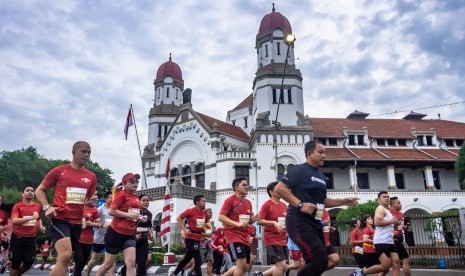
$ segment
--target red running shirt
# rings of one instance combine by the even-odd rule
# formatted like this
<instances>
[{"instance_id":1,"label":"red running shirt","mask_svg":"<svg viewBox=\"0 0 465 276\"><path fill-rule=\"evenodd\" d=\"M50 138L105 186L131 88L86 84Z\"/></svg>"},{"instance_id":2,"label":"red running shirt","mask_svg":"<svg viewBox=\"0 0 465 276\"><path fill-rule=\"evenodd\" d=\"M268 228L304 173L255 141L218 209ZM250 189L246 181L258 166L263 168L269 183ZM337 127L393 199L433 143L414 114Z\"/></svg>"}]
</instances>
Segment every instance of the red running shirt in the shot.
<instances>
[{"instance_id":1,"label":"red running shirt","mask_svg":"<svg viewBox=\"0 0 465 276\"><path fill-rule=\"evenodd\" d=\"M276 245L287 246L287 235L285 225L285 220L287 209L286 205L281 201L277 204L270 199L263 204L261 209L259 213L260 218L265 220L277 222L283 226L283 231L279 232L275 226L264 226L264 240L266 246Z\"/></svg>"},{"instance_id":2,"label":"red running shirt","mask_svg":"<svg viewBox=\"0 0 465 276\"><path fill-rule=\"evenodd\" d=\"M351 232L350 236L350 240L351 242L358 241L363 241L363 232L357 228L354 228ZM355 245L352 245L352 254L356 253L355 252ZM360 246L360 244L356 245L359 246Z\"/></svg>"},{"instance_id":3,"label":"red running shirt","mask_svg":"<svg viewBox=\"0 0 465 276\"><path fill-rule=\"evenodd\" d=\"M93 244L94 234L93 227L91 226L87 226L87 227L81 230L81 234L80 237L79 242L85 244ZM93 207L86 207L84 210L82 218L86 220L88 222L94 222L98 221L100 217L97 208Z\"/></svg>"},{"instance_id":4,"label":"red running shirt","mask_svg":"<svg viewBox=\"0 0 465 276\"><path fill-rule=\"evenodd\" d=\"M322 221L324 224L323 229L323 233L325 242L325 246L327 247L331 245L330 240L330 219L329 212L325 209L324 208L322 217Z\"/></svg>"},{"instance_id":5,"label":"red running shirt","mask_svg":"<svg viewBox=\"0 0 465 276\"><path fill-rule=\"evenodd\" d=\"M48 257L50 253L50 249L51 247L48 243L47 245L43 244L43 246L42 244L40 248L41 256L44 257Z\"/></svg>"},{"instance_id":6,"label":"red running shirt","mask_svg":"<svg viewBox=\"0 0 465 276\"><path fill-rule=\"evenodd\" d=\"M240 199L234 194L225 200L221 209L219 213L228 217L232 220L238 222L241 220L245 221L249 221L253 214L252 211L252 206L249 200L245 199L247 198ZM249 244L246 233L247 229L246 227L224 226L224 236L227 244L238 242L244 245L248 246Z\"/></svg>"},{"instance_id":7,"label":"red running shirt","mask_svg":"<svg viewBox=\"0 0 465 276\"><path fill-rule=\"evenodd\" d=\"M248 246L252 249L254 239L256 236L256 227L253 225L248 225L247 233L247 237L249 241Z\"/></svg>"},{"instance_id":8,"label":"red running shirt","mask_svg":"<svg viewBox=\"0 0 465 276\"><path fill-rule=\"evenodd\" d=\"M399 225L394 225L394 239L396 239L396 236L402 236L403 234L403 227L404 225L402 221L402 224L398 226ZM404 220L404 216L402 212L400 211L396 211L393 207L392 209L391 207L390 212L393 216L394 217L399 219L403 221Z\"/></svg>"},{"instance_id":9,"label":"red running shirt","mask_svg":"<svg viewBox=\"0 0 465 276\"><path fill-rule=\"evenodd\" d=\"M363 246L363 252L366 253L376 253L375 246L374 247L373 243L365 243L364 241ZM375 230L371 227L368 226L363 229L363 235L368 235L368 239L372 240L373 241Z\"/></svg>"},{"instance_id":10,"label":"red running shirt","mask_svg":"<svg viewBox=\"0 0 465 276\"><path fill-rule=\"evenodd\" d=\"M128 193L124 188L122 191L117 194L110 205L110 209L115 210L119 210L123 212L140 213L140 206L139 201L137 195ZM134 235L136 230L137 220L133 220L128 218L123 218L114 216L111 225L112 229L118 233L124 235Z\"/></svg>"},{"instance_id":11,"label":"red running shirt","mask_svg":"<svg viewBox=\"0 0 465 276\"><path fill-rule=\"evenodd\" d=\"M33 202L30 204L26 204L23 202L19 202L13 206L11 217L13 219L19 218L32 217L35 211L39 214L39 218L40 220L40 215L42 211L41 205L37 203ZM27 222L23 224L13 224L13 233L21 237L35 237L37 232L37 220L35 219Z\"/></svg>"},{"instance_id":12,"label":"red running shirt","mask_svg":"<svg viewBox=\"0 0 465 276\"><path fill-rule=\"evenodd\" d=\"M201 241L205 223L209 223L209 219L207 218L207 214L205 210L199 210L198 208L194 207L195 208L191 208L187 209L179 215L181 219L186 219L187 221L190 232L185 238L187 239L191 239L199 241Z\"/></svg>"},{"instance_id":13,"label":"red running shirt","mask_svg":"<svg viewBox=\"0 0 465 276\"><path fill-rule=\"evenodd\" d=\"M97 182L97 178L94 173L85 168L79 170L72 167L71 164L65 164L51 170L45 177L41 184L46 188L50 188L55 187L53 206L60 208L56 211L57 215L56 218L61 219L73 224L81 224L82 220L82 216L85 200L91 198L96 190Z\"/></svg>"}]
</instances>

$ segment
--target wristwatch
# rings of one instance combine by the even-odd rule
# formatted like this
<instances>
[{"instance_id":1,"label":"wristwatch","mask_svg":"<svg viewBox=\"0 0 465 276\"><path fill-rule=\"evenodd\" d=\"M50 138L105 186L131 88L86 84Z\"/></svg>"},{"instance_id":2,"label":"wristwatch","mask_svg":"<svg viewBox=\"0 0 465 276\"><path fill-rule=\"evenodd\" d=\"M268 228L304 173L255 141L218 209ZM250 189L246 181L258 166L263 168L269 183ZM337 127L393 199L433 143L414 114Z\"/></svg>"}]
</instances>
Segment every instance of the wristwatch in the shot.
<instances>
[{"instance_id":1,"label":"wristwatch","mask_svg":"<svg viewBox=\"0 0 465 276\"><path fill-rule=\"evenodd\" d=\"M46 205L42 207L43 211L46 212L50 207L50 205Z\"/></svg>"},{"instance_id":2,"label":"wristwatch","mask_svg":"<svg viewBox=\"0 0 465 276\"><path fill-rule=\"evenodd\" d=\"M300 210L303 206L303 202L301 201L297 204L297 208Z\"/></svg>"}]
</instances>

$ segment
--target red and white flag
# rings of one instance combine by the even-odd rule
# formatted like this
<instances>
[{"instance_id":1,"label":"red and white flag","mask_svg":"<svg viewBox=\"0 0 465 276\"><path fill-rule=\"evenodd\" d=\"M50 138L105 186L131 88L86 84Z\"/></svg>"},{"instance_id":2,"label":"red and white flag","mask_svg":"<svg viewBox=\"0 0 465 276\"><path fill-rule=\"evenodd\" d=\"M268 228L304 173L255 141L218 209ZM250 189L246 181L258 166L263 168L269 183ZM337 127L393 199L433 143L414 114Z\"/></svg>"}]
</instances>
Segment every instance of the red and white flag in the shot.
<instances>
[{"instance_id":1,"label":"red and white flag","mask_svg":"<svg viewBox=\"0 0 465 276\"><path fill-rule=\"evenodd\" d=\"M165 176L167 180L167 182L165 192L164 203L161 224L160 233L162 244L163 246L171 244L170 243L170 233L171 201L169 183L170 162L169 158L168 161Z\"/></svg>"},{"instance_id":2,"label":"red and white flag","mask_svg":"<svg viewBox=\"0 0 465 276\"><path fill-rule=\"evenodd\" d=\"M130 106L128 113L125 126L124 129L125 138L127 141L128 132L129 126L130 128L133 124L133 120L131 107Z\"/></svg>"}]
</instances>

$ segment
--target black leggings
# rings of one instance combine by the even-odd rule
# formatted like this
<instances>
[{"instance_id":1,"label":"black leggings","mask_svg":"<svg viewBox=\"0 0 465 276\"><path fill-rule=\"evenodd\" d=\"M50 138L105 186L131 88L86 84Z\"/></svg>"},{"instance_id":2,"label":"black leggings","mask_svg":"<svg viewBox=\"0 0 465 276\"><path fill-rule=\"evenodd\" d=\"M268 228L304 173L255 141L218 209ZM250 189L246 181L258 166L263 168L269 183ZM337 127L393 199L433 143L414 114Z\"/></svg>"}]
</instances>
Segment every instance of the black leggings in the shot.
<instances>
[{"instance_id":1,"label":"black leggings","mask_svg":"<svg viewBox=\"0 0 465 276\"><path fill-rule=\"evenodd\" d=\"M88 261L92 248L92 244L87 244L81 243L79 242L76 246L76 248L73 254L73 256L75 263L74 276L81 276L83 270Z\"/></svg>"},{"instance_id":2,"label":"black leggings","mask_svg":"<svg viewBox=\"0 0 465 276\"><path fill-rule=\"evenodd\" d=\"M223 254L222 254L217 251L213 251L213 273L216 274L221 274L221 269L223 261Z\"/></svg>"},{"instance_id":3,"label":"black leggings","mask_svg":"<svg viewBox=\"0 0 465 276\"><path fill-rule=\"evenodd\" d=\"M12 233L11 237L10 250L11 268L18 271L22 264L22 266L26 271L30 269L33 264L35 259L36 247L36 237L20 237L13 233Z\"/></svg>"},{"instance_id":4,"label":"black leggings","mask_svg":"<svg viewBox=\"0 0 465 276\"><path fill-rule=\"evenodd\" d=\"M314 220L302 214L294 214L290 215L288 212L286 219L286 227L288 235L299 247L303 255L306 265L299 271L298 276L307 276L320 275L327 269L328 263L328 253L326 248L322 229L321 225L316 225Z\"/></svg>"},{"instance_id":5,"label":"black leggings","mask_svg":"<svg viewBox=\"0 0 465 276\"><path fill-rule=\"evenodd\" d=\"M146 239L139 239L141 240L137 240L136 247L136 275L139 276L143 276L147 275L147 268L146 268L149 250L148 240ZM120 272L122 276L126 275L126 267L124 264Z\"/></svg>"},{"instance_id":6,"label":"black leggings","mask_svg":"<svg viewBox=\"0 0 465 276\"><path fill-rule=\"evenodd\" d=\"M201 258L200 249L200 242L196 240L188 239L185 240L186 246L186 250L184 258L181 260L173 273L176 275L187 265L192 258L194 258L195 264L195 270L194 270L196 275L202 275L201 268L202 261Z\"/></svg>"}]
</instances>

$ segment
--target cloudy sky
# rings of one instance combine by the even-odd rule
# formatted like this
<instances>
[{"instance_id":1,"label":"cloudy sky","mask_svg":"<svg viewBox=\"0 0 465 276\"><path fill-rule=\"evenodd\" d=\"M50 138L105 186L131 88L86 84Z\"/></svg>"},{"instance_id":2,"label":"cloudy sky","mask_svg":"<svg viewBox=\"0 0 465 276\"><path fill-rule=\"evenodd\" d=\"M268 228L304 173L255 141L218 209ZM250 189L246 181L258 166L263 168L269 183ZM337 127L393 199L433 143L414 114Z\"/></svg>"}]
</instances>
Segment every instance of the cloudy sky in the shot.
<instances>
[{"instance_id":1,"label":"cloudy sky","mask_svg":"<svg viewBox=\"0 0 465 276\"><path fill-rule=\"evenodd\" d=\"M271 11L271 1L226 0L132 1L38 1L6 0L0 7L0 150L13 150L33 145L46 158L71 159L71 145L78 140L88 140L92 147L92 159L113 171L117 180L127 171L141 172L134 127L130 131L128 141L124 140L123 129L129 105L133 104L142 149L147 143L148 113L153 103L153 82L157 68L173 53L173 59L182 69L185 87L193 89L193 107L198 111L225 121L226 109L231 109L252 92L252 83L256 69L255 38L262 18ZM345 117L355 109L375 115L465 101L465 1L445 0L430 1L400 0L353 1L345 0L318 0L276 1L276 10L288 18L297 38L295 48L296 64L304 77L305 112L311 117ZM465 122L465 103L418 110L434 119L440 114L443 119ZM372 118L399 118L407 114L399 112Z\"/></svg>"}]
</instances>

